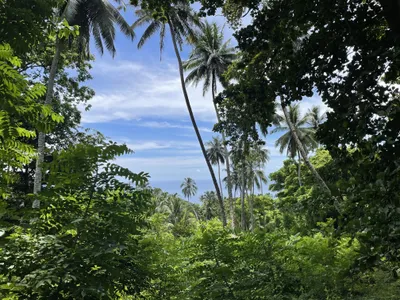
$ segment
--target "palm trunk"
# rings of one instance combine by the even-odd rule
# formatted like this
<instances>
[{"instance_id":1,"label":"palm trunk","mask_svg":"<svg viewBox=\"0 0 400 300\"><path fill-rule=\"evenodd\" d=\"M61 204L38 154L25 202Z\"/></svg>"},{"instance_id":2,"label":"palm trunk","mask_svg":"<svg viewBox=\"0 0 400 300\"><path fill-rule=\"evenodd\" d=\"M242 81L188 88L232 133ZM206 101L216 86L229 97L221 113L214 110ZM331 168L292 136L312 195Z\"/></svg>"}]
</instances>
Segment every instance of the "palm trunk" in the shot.
<instances>
[{"instance_id":1,"label":"palm trunk","mask_svg":"<svg viewBox=\"0 0 400 300\"><path fill-rule=\"evenodd\" d=\"M298 150L298 176L299 186L302 186L301 177L301 160L300 153Z\"/></svg>"},{"instance_id":2,"label":"palm trunk","mask_svg":"<svg viewBox=\"0 0 400 300\"><path fill-rule=\"evenodd\" d=\"M34 183L33 193L37 194L41 191L43 174L42 173L42 165L44 161L45 145L45 132L39 132L38 137L38 156L36 161L36 165ZM53 97L54 89L54 84L61 52L61 43L57 38L55 53L52 61L47 88L45 101L44 105L51 105ZM40 202L37 198L33 203L33 208L40 208Z\"/></svg>"},{"instance_id":3,"label":"palm trunk","mask_svg":"<svg viewBox=\"0 0 400 300\"><path fill-rule=\"evenodd\" d=\"M329 188L318 172L310 162L308 158L305 150L298 136L293 124L290 119L290 117L285 105L284 105L282 101L282 96L281 99L281 106L286 119L286 120L299 151L305 163L308 167L320 186L321 186L330 197L331 193L331 192Z\"/></svg>"},{"instance_id":4,"label":"palm trunk","mask_svg":"<svg viewBox=\"0 0 400 300\"><path fill-rule=\"evenodd\" d=\"M250 211L251 225L251 231L254 232L255 223L254 216L254 208L253 204L254 194L255 187L254 189L254 184L253 182L252 193L252 194L249 198L249 207Z\"/></svg>"},{"instance_id":5,"label":"palm trunk","mask_svg":"<svg viewBox=\"0 0 400 300\"><path fill-rule=\"evenodd\" d=\"M226 139L224 131L221 132L225 153L225 160L227 176L227 185L229 202L230 210L231 223L231 227L234 231L235 227L235 219L234 202L232 192L232 184L231 180L230 163L229 153L227 147L225 143ZM213 76L212 91L212 98L218 123L220 122L220 117L217 105L216 105L215 101L216 85L216 81L215 76ZM222 186L221 189L222 191Z\"/></svg>"},{"instance_id":6,"label":"palm trunk","mask_svg":"<svg viewBox=\"0 0 400 300\"><path fill-rule=\"evenodd\" d=\"M221 196L224 200L223 191L221 178L220 165L218 161L218 163L218 173L219 183L221 192Z\"/></svg>"},{"instance_id":7,"label":"palm trunk","mask_svg":"<svg viewBox=\"0 0 400 300\"><path fill-rule=\"evenodd\" d=\"M172 24L168 17L168 22L176 56L178 61L179 70L182 89L186 104L190 117L193 126L199 143L205 160L207 164L217 195L221 210L221 215L223 226L227 225L223 201L215 174L211 164L207 157L206 150L196 122L194 116L189 99L186 88L184 76L183 71L182 61L180 55L175 35Z\"/></svg>"},{"instance_id":8,"label":"palm trunk","mask_svg":"<svg viewBox=\"0 0 400 300\"><path fill-rule=\"evenodd\" d=\"M200 221L199 217L194 207L193 206L193 210L196 220L199 221Z\"/></svg>"},{"instance_id":9,"label":"palm trunk","mask_svg":"<svg viewBox=\"0 0 400 300\"><path fill-rule=\"evenodd\" d=\"M242 230L245 230L246 228L245 211L245 176L244 171L242 168L241 183L241 224Z\"/></svg>"}]
</instances>

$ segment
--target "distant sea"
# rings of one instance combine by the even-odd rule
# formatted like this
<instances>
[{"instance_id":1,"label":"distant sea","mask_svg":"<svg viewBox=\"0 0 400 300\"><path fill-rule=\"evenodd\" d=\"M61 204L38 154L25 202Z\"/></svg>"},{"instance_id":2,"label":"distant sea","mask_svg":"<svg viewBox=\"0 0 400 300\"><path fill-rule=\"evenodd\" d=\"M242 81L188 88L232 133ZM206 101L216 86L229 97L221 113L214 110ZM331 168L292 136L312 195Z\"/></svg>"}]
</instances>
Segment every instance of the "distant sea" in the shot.
<instances>
[{"instance_id":1,"label":"distant sea","mask_svg":"<svg viewBox=\"0 0 400 300\"><path fill-rule=\"evenodd\" d=\"M150 180L150 185L154 188L159 188L166 192L173 194L178 193L183 199L184 197L181 191L180 184L181 186L182 181L176 180L166 181L162 181ZM191 198L191 202L200 203L200 197L204 192L209 191L214 191L214 187L211 180L195 180L198 188L197 194ZM264 193L269 193L273 195L276 194L268 190L268 187L271 182L267 182L269 183L264 187ZM223 192L223 196L226 197L229 195L225 189ZM239 192L237 192L237 197L239 196Z\"/></svg>"}]
</instances>

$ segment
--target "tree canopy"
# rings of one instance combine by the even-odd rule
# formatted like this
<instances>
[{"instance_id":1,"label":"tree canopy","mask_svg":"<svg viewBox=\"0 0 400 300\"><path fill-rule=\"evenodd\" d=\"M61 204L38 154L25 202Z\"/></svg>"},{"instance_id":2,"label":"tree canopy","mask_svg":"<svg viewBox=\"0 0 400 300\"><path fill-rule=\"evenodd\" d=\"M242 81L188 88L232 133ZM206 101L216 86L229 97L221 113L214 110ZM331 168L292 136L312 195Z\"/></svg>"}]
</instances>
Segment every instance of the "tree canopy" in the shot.
<instances>
[{"instance_id":1,"label":"tree canopy","mask_svg":"<svg viewBox=\"0 0 400 300\"><path fill-rule=\"evenodd\" d=\"M134 1L0 0L0 299L94 299L159 300L234 299L397 300L400 288L400 55L399 3L391 0L369 1L219 0L215 1L153 0ZM180 187L184 198L154 187L146 170L134 172L116 163L116 158L134 153L127 145L113 142L97 131L81 127L81 109L90 109L95 91L87 85L94 60L89 51L90 37L101 53L106 50L115 55L116 26L132 41L139 26L147 24L138 43L139 49L155 33L159 33L162 52L168 28L173 42L184 99L215 190L205 191L195 174L186 174ZM185 83L204 80L203 91L211 90L217 116L216 136L204 146ZM206 22L205 15L223 14L234 32L238 49L231 48L217 24ZM136 17L132 27L123 18L123 8ZM275 158L280 151L289 157L277 165ZM276 140L276 153L270 147L272 137ZM218 167L219 185L212 164ZM325 106L312 106L320 99ZM40 183L40 189L33 189L35 181ZM224 88L217 92L216 81ZM223 179L221 164L227 169ZM228 198L221 193L227 187Z\"/></svg>"}]
</instances>

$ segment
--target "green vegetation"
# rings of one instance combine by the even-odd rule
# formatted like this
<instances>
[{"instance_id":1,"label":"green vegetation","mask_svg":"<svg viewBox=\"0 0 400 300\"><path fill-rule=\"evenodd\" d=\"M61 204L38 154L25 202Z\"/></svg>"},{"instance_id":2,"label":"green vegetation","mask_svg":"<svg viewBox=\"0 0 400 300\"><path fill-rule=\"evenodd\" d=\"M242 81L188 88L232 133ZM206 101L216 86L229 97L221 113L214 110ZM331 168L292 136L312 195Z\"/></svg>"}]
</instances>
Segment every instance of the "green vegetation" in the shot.
<instances>
[{"instance_id":1,"label":"green vegetation","mask_svg":"<svg viewBox=\"0 0 400 300\"><path fill-rule=\"evenodd\" d=\"M398 299L400 291L400 96L398 84L400 80L399 10L389 1L307 1L202 0L199 14L193 11L190 1L131 1L128 12L136 11L137 19L131 28L117 9L125 7L123 1L45 0L0 0L0 299L234 299L319 300L360 299L375 300ZM193 178L185 178L181 186L185 200L149 185L150 174L133 172L114 163L114 158L133 153L126 145L118 145L97 132L80 129L80 106L89 109L94 92L84 84L89 78L92 58L88 47L91 37L102 54L105 48L114 55L115 26L133 40L136 28L148 24L139 42L139 49L155 32L159 33L161 52L169 29L178 63L184 99L215 189L200 195L200 204L192 201L198 190ZM204 91L211 90L218 121L215 127L216 136L204 146L185 84L202 82ZM218 25L203 22L202 16L215 14L219 7L236 31L238 53L226 42ZM266 176L265 168L270 159L270 150L264 145L270 134L282 133L275 144L287 157L280 169ZM302 113L302 98L318 93L329 109L326 114L317 106ZM181 57L181 49L186 43L194 49L184 63ZM252 16L248 26L239 26L244 13ZM228 168L224 179L221 174L222 165ZM217 96L217 82L224 88ZM229 192L226 198L221 194L224 188ZM218 179L212 166L217 166ZM185 80L184 70L190 71Z\"/></svg>"}]
</instances>

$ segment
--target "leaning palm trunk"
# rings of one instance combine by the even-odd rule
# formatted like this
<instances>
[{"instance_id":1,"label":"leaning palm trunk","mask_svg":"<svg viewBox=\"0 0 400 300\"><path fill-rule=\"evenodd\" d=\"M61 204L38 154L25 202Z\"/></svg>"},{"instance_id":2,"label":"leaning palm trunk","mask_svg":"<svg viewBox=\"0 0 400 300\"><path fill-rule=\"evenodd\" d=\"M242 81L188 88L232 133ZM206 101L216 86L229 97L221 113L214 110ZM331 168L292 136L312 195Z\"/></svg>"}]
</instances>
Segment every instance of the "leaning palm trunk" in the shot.
<instances>
[{"instance_id":1,"label":"leaning palm trunk","mask_svg":"<svg viewBox=\"0 0 400 300\"><path fill-rule=\"evenodd\" d=\"M217 195L221 210L221 215L223 226L227 225L223 200L221 196L220 190L218 184L214 171L210 162L207 157L206 150L196 123L194 116L188 96L185 84L185 81L183 71L182 61L180 56L175 34L173 26L171 21L168 17L168 22L176 56L177 57L179 70L182 89L186 104L191 120L193 126L198 140L204 157L211 175L212 179Z\"/></svg>"},{"instance_id":2,"label":"leaning palm trunk","mask_svg":"<svg viewBox=\"0 0 400 300\"><path fill-rule=\"evenodd\" d=\"M308 167L320 186L324 189L329 196L331 195L331 192L329 188L318 172L310 162L308 158L305 150L298 136L293 124L290 119L290 117L285 105L283 103L281 98L281 104L282 110L284 114L288 125L295 141L299 151L305 163Z\"/></svg>"},{"instance_id":3,"label":"leaning palm trunk","mask_svg":"<svg viewBox=\"0 0 400 300\"><path fill-rule=\"evenodd\" d=\"M301 177L301 158L299 150L298 153L298 176L299 186L302 186Z\"/></svg>"},{"instance_id":4,"label":"leaning palm trunk","mask_svg":"<svg viewBox=\"0 0 400 300\"><path fill-rule=\"evenodd\" d=\"M231 180L230 163L229 153L227 149L226 142L225 134L222 130L222 140L224 145L225 155L225 159L227 175L227 184L229 203L230 208L231 226L232 229L235 229L235 216L234 205L234 201L232 193L232 184ZM212 94L212 98L217 118L218 124L220 121L220 117L219 113L218 108L215 102L215 94L216 88L215 77L213 77Z\"/></svg>"},{"instance_id":5,"label":"leaning palm trunk","mask_svg":"<svg viewBox=\"0 0 400 300\"><path fill-rule=\"evenodd\" d=\"M36 161L36 165L34 182L34 186L33 190L34 194L38 194L41 190L42 184L42 165L44 161L45 145L45 132L39 132L38 137L38 156ZM52 61L47 88L45 101L44 105L50 105L52 104L54 89L54 84L61 52L61 43L57 38L55 53ZM36 199L33 203L33 208L40 208L40 201Z\"/></svg>"}]
</instances>

